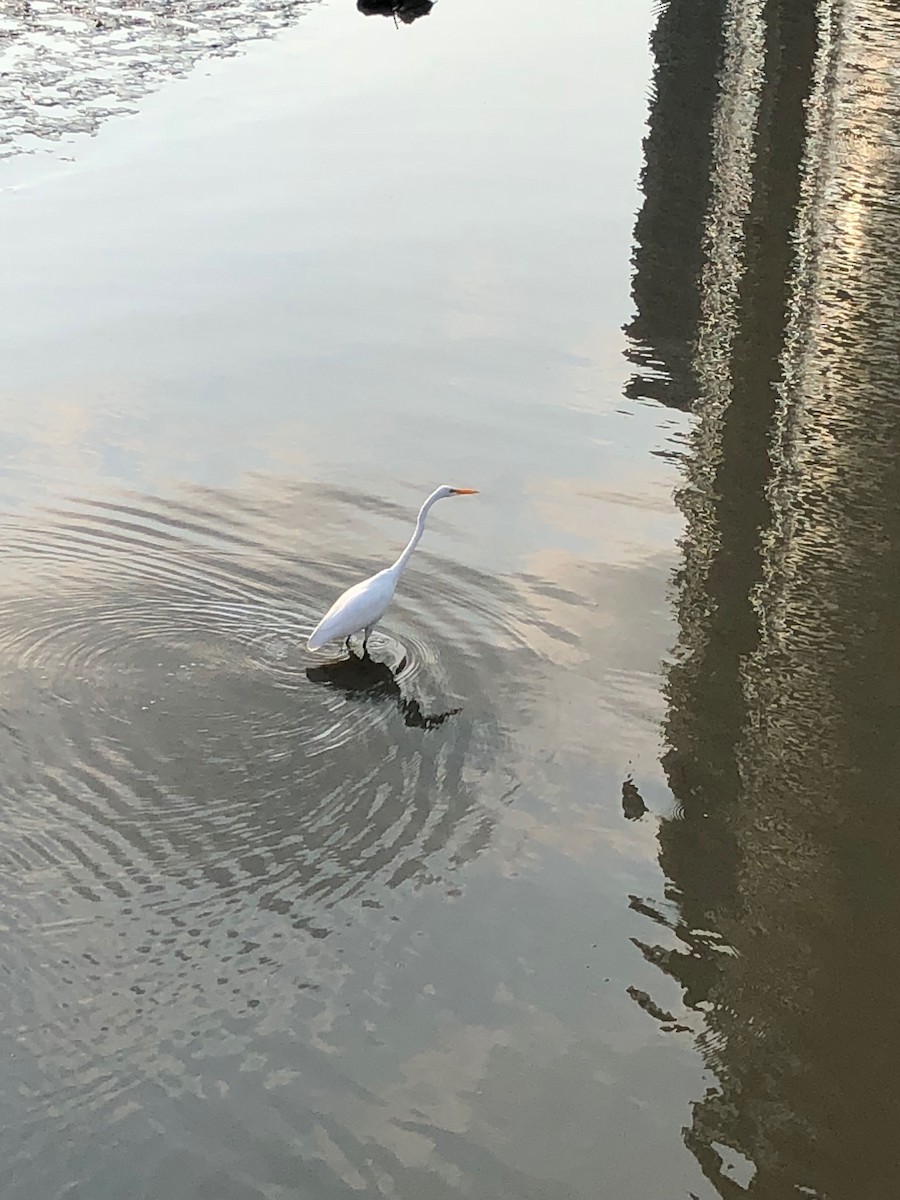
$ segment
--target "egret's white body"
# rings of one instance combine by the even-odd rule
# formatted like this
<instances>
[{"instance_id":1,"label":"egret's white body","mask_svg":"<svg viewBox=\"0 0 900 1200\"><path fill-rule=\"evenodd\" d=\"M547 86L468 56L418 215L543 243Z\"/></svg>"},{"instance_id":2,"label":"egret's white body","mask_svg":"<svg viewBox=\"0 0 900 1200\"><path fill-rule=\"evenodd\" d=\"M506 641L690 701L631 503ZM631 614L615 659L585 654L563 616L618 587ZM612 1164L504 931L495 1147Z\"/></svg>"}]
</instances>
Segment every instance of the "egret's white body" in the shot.
<instances>
[{"instance_id":1,"label":"egret's white body","mask_svg":"<svg viewBox=\"0 0 900 1200\"><path fill-rule=\"evenodd\" d=\"M424 502L419 512L414 532L409 542L394 564L346 590L334 603L312 632L307 642L309 650L316 650L331 641L348 639L361 631L364 635L363 649L373 628L383 616L393 597L399 578L422 535L427 515L434 502L449 496L475 494L475 489L454 488L444 485L435 490Z\"/></svg>"}]
</instances>

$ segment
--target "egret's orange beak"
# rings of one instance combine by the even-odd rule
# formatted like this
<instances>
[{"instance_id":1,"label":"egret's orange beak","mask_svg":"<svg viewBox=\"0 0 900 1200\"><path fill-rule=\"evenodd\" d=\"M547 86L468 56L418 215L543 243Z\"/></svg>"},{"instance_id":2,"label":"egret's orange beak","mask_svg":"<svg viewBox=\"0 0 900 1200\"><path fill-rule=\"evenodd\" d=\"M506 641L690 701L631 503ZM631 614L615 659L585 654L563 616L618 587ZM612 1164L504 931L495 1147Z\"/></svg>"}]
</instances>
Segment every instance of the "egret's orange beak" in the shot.
<instances>
[{"instance_id":1,"label":"egret's orange beak","mask_svg":"<svg viewBox=\"0 0 900 1200\"><path fill-rule=\"evenodd\" d=\"M477 489L465 488L453 488L451 490L453 494L458 495L463 495L478 494Z\"/></svg>"}]
</instances>

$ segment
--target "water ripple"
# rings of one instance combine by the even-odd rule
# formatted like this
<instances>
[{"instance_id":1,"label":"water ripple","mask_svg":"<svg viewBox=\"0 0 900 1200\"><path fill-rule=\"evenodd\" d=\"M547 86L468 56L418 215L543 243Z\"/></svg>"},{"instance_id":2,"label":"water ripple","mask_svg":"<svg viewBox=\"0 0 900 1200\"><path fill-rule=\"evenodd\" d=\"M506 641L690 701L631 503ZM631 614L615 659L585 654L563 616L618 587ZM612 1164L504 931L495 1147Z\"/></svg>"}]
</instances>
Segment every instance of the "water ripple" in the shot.
<instances>
[{"instance_id":1,"label":"water ripple","mask_svg":"<svg viewBox=\"0 0 900 1200\"><path fill-rule=\"evenodd\" d=\"M245 41L272 36L295 21L312 0L219 0L144 0L139 8L117 0L47 0L42 4L18 3L3 6L0 23L0 158L33 149L43 141L55 141L68 134L95 133L105 118L134 111L138 100L170 77L184 75L202 58L234 54Z\"/></svg>"},{"instance_id":2,"label":"water ripple","mask_svg":"<svg viewBox=\"0 0 900 1200\"><path fill-rule=\"evenodd\" d=\"M416 610L414 634L376 633L371 663L341 657L324 664L302 647L344 573L320 559L300 560L248 519L132 502L119 504L78 502L6 525L3 586L0 590L0 659L5 663L3 740L11 745L0 769L7 792L28 796L7 813L6 851L35 873L54 872L88 900L105 889L132 896L144 876L160 867L186 884L175 906L191 903L190 879L212 877L225 892L257 892L263 904L292 907L298 897L348 895L366 879L396 880L421 870L423 857L447 840L475 803L466 773L486 747L485 698L477 694L476 672L454 645L490 654L515 636L496 622L501 611L473 572L453 578L431 554L428 597L409 587L405 602ZM479 715L478 729L466 711L470 699Z\"/></svg>"},{"instance_id":3,"label":"water ripple","mask_svg":"<svg viewBox=\"0 0 900 1200\"><path fill-rule=\"evenodd\" d=\"M327 1017L342 959L322 941L367 909L383 907L397 886L442 888L453 895L452 871L483 849L515 779L504 762L506 693L522 684L536 658L527 645L527 611L510 586L427 551L411 569L367 660L307 653L304 641L337 590L374 567L359 551L404 539L411 516L405 509L335 489L281 489L256 499L197 488L178 500L129 495L112 500L74 500L0 522L0 910L6 933L0 999L16 1049L12 1071L22 1136L10 1153L9 1169L30 1177L49 1116L60 1137L76 1137L79 1124L99 1118L111 1129L130 1118L147 1078L174 1097L192 1085L185 1073L185 1043L199 1056L207 1038L222 1056L243 1045L264 994L266 1019L282 1030Z\"/></svg>"}]
</instances>

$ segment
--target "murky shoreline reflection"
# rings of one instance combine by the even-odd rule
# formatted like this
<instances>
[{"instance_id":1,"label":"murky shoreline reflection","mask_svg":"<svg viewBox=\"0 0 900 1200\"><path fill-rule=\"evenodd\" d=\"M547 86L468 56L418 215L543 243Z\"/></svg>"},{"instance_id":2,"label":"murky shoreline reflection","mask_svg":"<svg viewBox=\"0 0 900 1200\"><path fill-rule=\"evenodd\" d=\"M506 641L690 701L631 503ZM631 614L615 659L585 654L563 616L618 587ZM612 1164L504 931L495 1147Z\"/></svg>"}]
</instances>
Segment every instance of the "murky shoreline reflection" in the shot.
<instances>
[{"instance_id":1,"label":"murky shoreline reflection","mask_svg":"<svg viewBox=\"0 0 900 1200\"><path fill-rule=\"evenodd\" d=\"M813 7L734 3L725 21L709 9L708 45L723 37L724 53L712 138L708 107L694 107L696 122L677 131L694 163L713 145L713 170L695 331L682 345L672 403L696 393L696 433L686 463L684 564L676 582L681 632L677 662L669 674L666 769L679 809L660 829L660 861L670 881L667 906L644 905L647 916L676 933L675 949L641 942L644 954L681 985L698 1043L718 1083L696 1102L685 1141L720 1196L884 1197L896 1187L896 1092L886 1066L899 1055L896 993L900 975L895 787L899 766L893 727L900 702L897 608L900 337L896 308L900 238L895 198L900 192L900 20L894 6L823 3ZM647 307L633 326L637 362L676 363L667 327ZM671 160L653 138L674 137L661 116L649 140L646 214L651 214ZM659 97L679 86L660 40ZM659 28L677 41L680 6L672 3ZM666 241L642 247L638 265L664 260ZM653 373L638 391L658 391ZM638 276L638 301L651 293Z\"/></svg>"},{"instance_id":2,"label":"murky shoreline reflection","mask_svg":"<svg viewBox=\"0 0 900 1200\"><path fill-rule=\"evenodd\" d=\"M111 122L74 169L48 173L21 159L4 213L12 225L4 383L10 401L0 583L4 935L0 1171L2 1198L229 1200L366 1195L451 1200L700 1197L744 1185L749 1166L777 1159L769 1094L745 1117L742 1096L760 1097L735 1060L769 1061L732 1017L726 988L752 1007L735 949L778 982L787 967L742 927L747 850L760 831L740 829L749 666L760 644L753 608L769 561L755 528L780 521L767 450L781 400L773 391L797 180L777 164L802 155L795 117L809 76L780 63L772 6L714 3L665 8L656 46L683 81L659 97L654 131L706 133L661 155L670 177L646 191L661 199L639 238L633 396L704 408L696 441L678 440L683 412L622 403L622 348L651 5L451 0L429 20L402 21L425 5L383 4L366 20L351 0L336 0L290 31L303 6L285 5L285 34L209 71L213 25L227 54L279 15L266 5L170 6L115 33L135 96L190 65L192 76L144 106L139 122ZM412 496L452 473L488 493L476 529L437 524L366 664L306 657L302 637L331 596L407 535ZM663 761L681 806L673 818L659 754L660 662L676 635L665 592L682 523L671 502L672 459L689 446L682 497L688 530L679 614L685 651L670 675L670 755ZM50 145L43 135L93 118L67 93L14 149ZM105 67L82 91L99 116L136 100ZM83 68L75 8L48 37L51 84L65 46ZM754 886L776 888L770 853ZM668 901L655 858L661 827Z\"/></svg>"}]
</instances>

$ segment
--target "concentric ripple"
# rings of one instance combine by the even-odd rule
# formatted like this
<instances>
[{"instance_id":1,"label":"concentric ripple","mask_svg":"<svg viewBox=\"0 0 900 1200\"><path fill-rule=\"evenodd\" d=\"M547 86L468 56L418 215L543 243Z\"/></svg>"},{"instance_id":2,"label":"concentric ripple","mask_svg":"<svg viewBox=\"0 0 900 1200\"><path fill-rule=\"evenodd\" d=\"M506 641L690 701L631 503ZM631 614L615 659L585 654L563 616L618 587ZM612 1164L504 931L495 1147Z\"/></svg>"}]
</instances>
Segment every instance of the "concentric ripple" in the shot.
<instances>
[{"instance_id":1,"label":"concentric ripple","mask_svg":"<svg viewBox=\"0 0 900 1200\"><path fill-rule=\"evenodd\" d=\"M367 660L307 653L304 640L337 590L373 567L361 550L403 542L410 514L345 492L274 486L261 500L200 489L178 502L130 495L113 502L75 500L27 517L7 518L0 529L0 911L6 934L0 1001L17 1040L15 1085L26 1100L11 1169L28 1178L52 1104L61 1137L95 1114L112 1123L131 1111L128 1097L151 1074L177 1094L184 1037L222 1038L222 1029L249 1019L262 991L281 1028L316 1018L317 995L335 987L311 947L366 908L381 908L399 884L436 886L489 840L496 812L513 789L504 754L503 673L521 683L529 652L511 614L517 607L495 582L426 554L409 573ZM83 1075L84 1061L102 1064L111 1054L119 1065ZM329 562L332 544L345 560Z\"/></svg>"},{"instance_id":2,"label":"concentric ripple","mask_svg":"<svg viewBox=\"0 0 900 1200\"><path fill-rule=\"evenodd\" d=\"M29 753L4 759L6 791L20 792L23 780L9 777L27 761L50 844L66 830L70 871L127 886L145 857L184 878L213 871L224 889L259 890L266 902L292 905L297 895L344 895L367 878L393 879L417 871L431 852L446 847L473 803L465 774L480 752L468 706L484 721L486 705L470 666L452 647L479 647L492 618L492 604L467 577L468 609L432 555L428 565L433 586L417 614L417 633L400 641L392 632L375 634L372 663L341 657L331 664L305 652L305 638L348 573L301 552L274 521L223 499L220 509L129 499L128 503L73 502L30 521L10 522L5 532L4 582L0 596L0 647L10 728ZM28 811L21 798L10 818L19 831ZM499 626L491 638L499 647L511 634ZM352 520L353 506L344 498L342 516ZM419 608L414 586L406 600ZM121 848L113 855L110 830Z\"/></svg>"}]
</instances>

